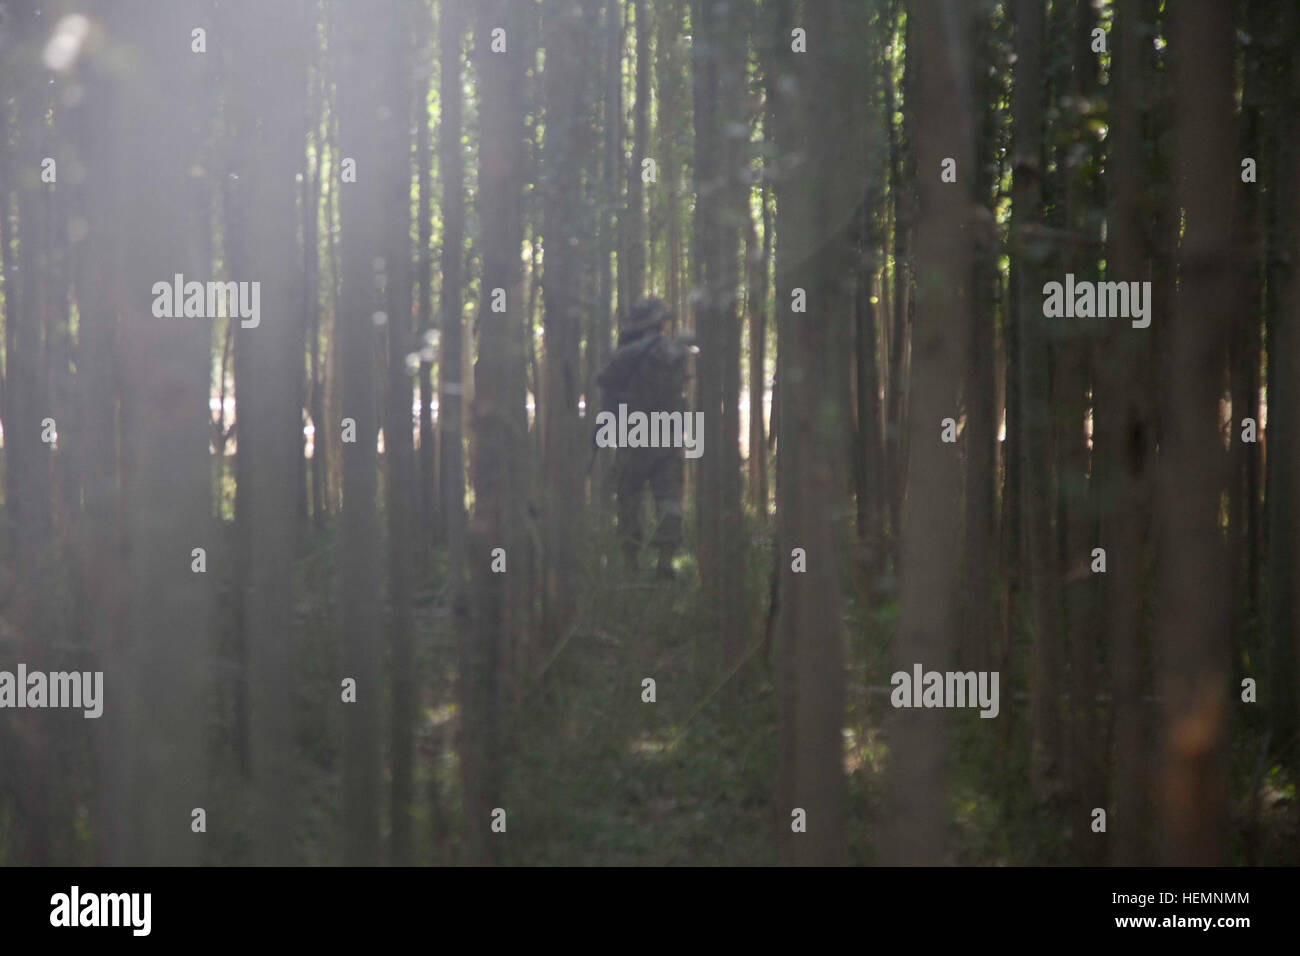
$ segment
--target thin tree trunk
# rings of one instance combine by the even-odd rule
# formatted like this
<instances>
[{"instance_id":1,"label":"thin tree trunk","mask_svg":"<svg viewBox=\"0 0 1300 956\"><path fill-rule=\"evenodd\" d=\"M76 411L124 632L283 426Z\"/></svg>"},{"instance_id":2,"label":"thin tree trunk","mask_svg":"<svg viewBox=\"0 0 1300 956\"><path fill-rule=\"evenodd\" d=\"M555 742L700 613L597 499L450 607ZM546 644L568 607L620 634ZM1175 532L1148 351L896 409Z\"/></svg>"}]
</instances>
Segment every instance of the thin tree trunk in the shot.
<instances>
[{"instance_id":1,"label":"thin tree trunk","mask_svg":"<svg viewBox=\"0 0 1300 956\"><path fill-rule=\"evenodd\" d=\"M964 437L966 456L965 486L965 542L964 605L966 622L959 641L960 660L964 667L985 668L991 657L992 612L991 601L998 563L995 541L995 493L997 477L997 390L995 385L997 248L991 231L971 225L975 233L970 285L970 348L965 403L967 418ZM997 165L996 73L992 70L993 48L990 4L980 4L972 16L971 86L979 107L977 139L970 171L974 200L981 209L979 221L993 223Z\"/></svg>"},{"instance_id":2,"label":"thin tree trunk","mask_svg":"<svg viewBox=\"0 0 1300 956\"><path fill-rule=\"evenodd\" d=\"M338 57L337 96L339 156L356 160L356 182L338 182L340 206L340 369L343 419L355 424L355 441L343 441L343 498L339 566L344 678L355 681L355 702L344 703L343 778L344 860L347 865L373 865L379 860L380 754L380 700L376 488L377 415L374 376L376 314L384 308L376 287L373 261L384 253L383 213L386 209L379 107L388 107L391 122L405 116L384 86L385 67L392 53L382 21L358 5L340 5L332 43Z\"/></svg>"},{"instance_id":3,"label":"thin tree trunk","mask_svg":"<svg viewBox=\"0 0 1300 956\"><path fill-rule=\"evenodd\" d=\"M1026 230L1040 221L1043 174L1043 108L1042 83L1043 9L1039 0L1015 0L1014 15L1016 42L1014 109L1016 120L1013 171L1013 228L1014 246L1013 279L1019 352L1017 357L1023 428L1018 449L1025 486L1023 539L1029 572L1033 624L1030 663L1030 709L1034 792L1042 800L1057 790L1061 733L1059 706L1064 673L1057 613L1057 579L1052 542L1051 432L1048 411L1047 346L1039 293L1044 251Z\"/></svg>"},{"instance_id":4,"label":"thin tree trunk","mask_svg":"<svg viewBox=\"0 0 1300 956\"><path fill-rule=\"evenodd\" d=\"M579 418L581 307L579 283L583 252L575 240L580 226L582 154L583 99L589 49L583 22L595 14L590 3L579 5L570 0L550 0L545 10L545 41L547 62L553 65L544 73L546 126L542 203L545 249L545 442L544 455L546 554L544 598L544 652L548 652L563 636L576 611L576 585L579 579L578 548L583 529L581 525L584 451L582 422Z\"/></svg>"},{"instance_id":5,"label":"thin tree trunk","mask_svg":"<svg viewBox=\"0 0 1300 956\"><path fill-rule=\"evenodd\" d=\"M440 77L439 101L441 113L439 137L439 167L442 184L443 242L441 257L442 278L440 316L438 455L438 526L446 536L450 571L459 582L463 566L465 515L465 483L463 427L464 363L462 304L465 218L464 213L464 161L461 147L462 107L461 77L464 12L457 2L443 2L439 23Z\"/></svg>"},{"instance_id":6,"label":"thin tree trunk","mask_svg":"<svg viewBox=\"0 0 1300 956\"><path fill-rule=\"evenodd\" d=\"M323 531L328 513L326 437L330 430L325 415L325 371L321 358L321 337L319 221L323 196L325 147L325 137L321 124L316 118L324 113L325 86L321 53L316 32L315 15L319 11L313 3L307 27L310 31L311 98L308 109L315 146L314 162L305 177L303 199L303 225L305 268L304 295L308 318L309 386L308 394L309 414L313 427L310 474L313 527L318 534Z\"/></svg>"},{"instance_id":7,"label":"thin tree trunk","mask_svg":"<svg viewBox=\"0 0 1300 956\"><path fill-rule=\"evenodd\" d=\"M766 346L766 316L768 285L768 232L765 197L760 195L760 215L764 220L765 236L761 247L751 217L746 222L746 299L749 329L748 418L748 470L751 505L760 521L767 518L766 442L764 409Z\"/></svg>"},{"instance_id":8,"label":"thin tree trunk","mask_svg":"<svg viewBox=\"0 0 1300 956\"><path fill-rule=\"evenodd\" d=\"M299 489L296 463L301 457L301 410L299 385L303 364L299 300L301 288L296 280L295 175L301 168L303 149L301 119L306 109L306 21L303 3L292 0L272 8L253 3L240 10L239 19L263 76L250 77L258 92L248 91L260 118L259 164L247 163L240 171L241 189L247 188L248 238L252 261L269 265L262 280L264 314L257 327L240 327L235 334L250 340L247 382L253 389L240 395L241 449L249 454L247 507L250 542L246 628L249 658L251 764L256 804L256 846L261 862L282 865L291 861L297 801L293 760L295 731L289 689L293 675L292 586L296 507Z\"/></svg>"},{"instance_id":9,"label":"thin tree trunk","mask_svg":"<svg viewBox=\"0 0 1300 956\"><path fill-rule=\"evenodd\" d=\"M427 570L434 540L445 535L445 529L437 526L437 503L439 499L436 446L432 411L433 397L433 351L434 321L432 299L432 219L433 197L430 140L429 98L432 91L432 78L427 78L418 84L414 121L416 132L415 162L418 180L417 225L417 326L420 336L416 344L420 355L418 371L418 416L419 452L416 472L417 486L418 535L415 549L420 569ZM428 28L427 17L422 17L417 27ZM420 63L422 70L427 63L422 55Z\"/></svg>"},{"instance_id":10,"label":"thin tree trunk","mask_svg":"<svg viewBox=\"0 0 1300 956\"><path fill-rule=\"evenodd\" d=\"M526 430L521 427L524 354L522 343L524 297L519 256L523 236L521 183L524 131L524 86L528 47L522 8L508 0L494 0L479 6L476 46L480 75L479 217L483 268L473 414L474 436L472 462L475 508L468 530L468 551L473 589L473 631L461 639L462 740L460 749L469 853L476 864L496 861L499 843L490 831L492 810L503 807L501 752L500 686L503 656L515 625L527 562L518 515L522 498L517 461L526 446ZM506 51L492 52L491 30L498 28L505 30ZM492 570L500 561L507 562L505 572Z\"/></svg>"},{"instance_id":11,"label":"thin tree trunk","mask_svg":"<svg viewBox=\"0 0 1300 956\"><path fill-rule=\"evenodd\" d=\"M390 19L381 103L389 107L380 129L384 191L382 217L388 344L387 406L384 431L389 572L392 733L389 860L394 865L408 865L411 860L414 801L414 741L416 706L411 597L415 550L411 530L416 515L413 486L412 407L412 377L406 369L406 357L415 350L412 321L412 275L410 241L411 145L410 131L413 94L409 79L413 57L410 38L419 25L396 15Z\"/></svg>"},{"instance_id":12,"label":"thin tree trunk","mask_svg":"<svg viewBox=\"0 0 1300 956\"><path fill-rule=\"evenodd\" d=\"M898 108L895 84L885 83L887 123L890 159L890 190L893 208L893 259L892 326L889 337L885 432L890 528L894 554L899 554L906 467L906 451L904 441L905 394L907 385L906 356L909 305L908 286L908 237L913 225L913 199L914 179L909 153L910 143L906 143L892 118ZM910 96L915 69L910 20L905 30L904 49L904 94ZM898 19L896 10L890 22ZM904 119L904 130L911 128Z\"/></svg>"},{"instance_id":13,"label":"thin tree trunk","mask_svg":"<svg viewBox=\"0 0 1300 956\"><path fill-rule=\"evenodd\" d=\"M5 512L14 571L11 625L22 638L22 652L28 660L39 660L48 654L47 644L52 637L47 596L53 530L50 489L52 477L51 445L43 440L46 420L52 416L48 379L44 370L46 313L51 306L46 269L47 231L46 194L51 187L37 175L52 144L45 119L51 88L31 74L19 80L16 99L18 169L26 171L16 187L18 212L16 265L7 278L17 278L16 288L6 284L6 369L4 414ZM50 864L52 829L50 799L52 768L51 722L44 713L35 712L20 737L17 780L19 859L27 865L41 866ZM14 41L32 50L42 43L43 24L39 9L29 8L14 13Z\"/></svg>"},{"instance_id":14,"label":"thin tree trunk","mask_svg":"<svg viewBox=\"0 0 1300 956\"><path fill-rule=\"evenodd\" d=\"M1111 864L1132 865L1149 860L1149 827L1142 796L1150 787L1144 735L1142 660L1145 655L1142 619L1154 429L1151 393L1140 370L1150 365L1150 337L1118 323L1108 331L1098 363L1094 441L1101 520L1098 544L1106 550L1107 568L1102 583L1105 630L1108 637L1113 705L1114 773ZM1139 0L1118 0L1112 25L1112 121L1108 170L1113 186L1108 226L1107 273L1108 281L1141 281L1147 276L1148 249L1144 248L1143 202L1143 163L1140 140L1142 63Z\"/></svg>"},{"instance_id":15,"label":"thin tree trunk","mask_svg":"<svg viewBox=\"0 0 1300 956\"><path fill-rule=\"evenodd\" d=\"M704 606L715 613L726 663L738 661L743 641L739 547L741 503L738 430L740 316L737 305L739 225L744 215L740 176L743 157L729 128L739 120L744 84L745 48L744 20L727 8L698 3L693 8L695 31L694 55L696 162L695 269L696 325L700 339L698 366L698 405L703 414L704 446L714 450L701 459L696 518Z\"/></svg>"},{"instance_id":16,"label":"thin tree trunk","mask_svg":"<svg viewBox=\"0 0 1300 956\"><path fill-rule=\"evenodd\" d=\"M1096 864L1100 847L1088 825L1090 810L1104 800L1108 781L1097 750L1099 719L1097 708L1098 627L1095 577L1091 570L1091 552L1096 536L1095 495L1086 427L1093 391L1092 344L1101 329L1085 320L1073 340L1068 338L1058 346L1054 407L1059 461L1058 483L1066 572L1062 585L1066 618L1066 642L1069 656L1068 763L1074 849L1079 860ZM1100 221L1094 210L1097 204L1090 180L1102 166L1093 139L1085 135L1084 110L1096 94L1098 61L1091 49L1093 28L1097 21L1088 0L1078 0L1068 12L1072 34L1072 68L1068 88L1072 130L1067 146L1074 159L1065 164L1065 227L1090 243L1072 262L1076 275L1089 282L1099 280Z\"/></svg>"},{"instance_id":17,"label":"thin tree trunk","mask_svg":"<svg viewBox=\"0 0 1300 956\"><path fill-rule=\"evenodd\" d=\"M627 169L627 199L624 225L626 265L619 263L626 276L627 304L636 303L644 294L646 252L645 237L644 187L642 177L643 164L649 146L648 129L650 98L651 35L648 0L633 0L636 42L635 97L633 117L633 143L632 160Z\"/></svg>"}]
</instances>

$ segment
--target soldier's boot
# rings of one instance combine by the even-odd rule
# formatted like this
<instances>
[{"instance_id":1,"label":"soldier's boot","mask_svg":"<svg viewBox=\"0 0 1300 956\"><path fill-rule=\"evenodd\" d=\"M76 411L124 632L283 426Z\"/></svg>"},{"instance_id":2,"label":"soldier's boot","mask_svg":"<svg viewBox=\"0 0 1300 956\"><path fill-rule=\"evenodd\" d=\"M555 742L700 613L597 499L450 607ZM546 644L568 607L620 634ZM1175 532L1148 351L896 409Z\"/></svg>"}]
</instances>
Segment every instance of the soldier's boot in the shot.
<instances>
[{"instance_id":1,"label":"soldier's boot","mask_svg":"<svg viewBox=\"0 0 1300 956\"><path fill-rule=\"evenodd\" d=\"M681 538L682 524L681 508L674 500L656 502L660 508L660 523L655 535L655 542L658 551L657 576L662 579L671 579L675 577L673 566L673 557Z\"/></svg>"},{"instance_id":2,"label":"soldier's boot","mask_svg":"<svg viewBox=\"0 0 1300 956\"><path fill-rule=\"evenodd\" d=\"M637 561L639 549L635 540L630 535L623 535L621 538L621 548L623 557L624 567L629 573L635 571L638 563Z\"/></svg>"},{"instance_id":3,"label":"soldier's boot","mask_svg":"<svg viewBox=\"0 0 1300 956\"><path fill-rule=\"evenodd\" d=\"M672 551L665 549L660 551L656 569L656 574L658 578L665 580L672 580L676 577L672 562L673 558Z\"/></svg>"}]
</instances>

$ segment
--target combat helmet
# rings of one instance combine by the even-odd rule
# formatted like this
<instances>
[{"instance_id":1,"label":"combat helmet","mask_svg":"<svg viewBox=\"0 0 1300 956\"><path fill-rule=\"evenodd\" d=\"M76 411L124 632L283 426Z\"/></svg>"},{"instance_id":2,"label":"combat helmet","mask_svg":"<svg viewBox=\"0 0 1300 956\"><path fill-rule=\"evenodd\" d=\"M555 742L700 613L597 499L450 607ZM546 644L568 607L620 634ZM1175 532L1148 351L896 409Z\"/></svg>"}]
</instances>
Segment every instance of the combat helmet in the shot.
<instances>
[{"instance_id":1,"label":"combat helmet","mask_svg":"<svg viewBox=\"0 0 1300 956\"><path fill-rule=\"evenodd\" d=\"M629 342L659 328L672 317L672 312L664 301L655 297L648 297L640 300L622 317L619 326L619 342Z\"/></svg>"}]
</instances>

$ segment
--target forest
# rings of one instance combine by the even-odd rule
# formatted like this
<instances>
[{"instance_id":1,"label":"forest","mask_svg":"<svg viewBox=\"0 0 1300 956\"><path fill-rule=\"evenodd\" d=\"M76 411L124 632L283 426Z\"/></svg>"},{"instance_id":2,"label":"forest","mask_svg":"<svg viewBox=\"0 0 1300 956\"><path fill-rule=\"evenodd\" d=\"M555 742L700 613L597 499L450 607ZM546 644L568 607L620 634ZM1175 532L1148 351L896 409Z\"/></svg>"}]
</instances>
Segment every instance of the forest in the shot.
<instances>
[{"instance_id":1,"label":"forest","mask_svg":"<svg viewBox=\"0 0 1300 956\"><path fill-rule=\"evenodd\" d=\"M1280 0L0 0L0 866L1300 865L1300 6ZM643 411L619 383L662 358L669 386Z\"/></svg>"}]
</instances>

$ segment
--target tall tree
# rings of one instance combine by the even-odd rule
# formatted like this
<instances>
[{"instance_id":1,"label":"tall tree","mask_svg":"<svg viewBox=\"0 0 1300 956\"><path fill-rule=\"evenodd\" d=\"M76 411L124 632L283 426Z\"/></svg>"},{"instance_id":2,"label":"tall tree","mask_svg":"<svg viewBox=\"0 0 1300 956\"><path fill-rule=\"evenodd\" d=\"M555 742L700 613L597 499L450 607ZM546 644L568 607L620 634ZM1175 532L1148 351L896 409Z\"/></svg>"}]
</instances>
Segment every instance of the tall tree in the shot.
<instances>
[{"instance_id":1,"label":"tall tree","mask_svg":"<svg viewBox=\"0 0 1300 956\"><path fill-rule=\"evenodd\" d=\"M247 508L250 540L246 622L249 660L251 762L256 799L258 851L263 863L291 863L296 800L293 762L294 718L292 707L292 571L298 491L297 464L301 454L301 398L299 383L303 368L303 343L299 331L301 283L297 270L295 175L302 169L304 154L301 119L306 107L305 10L301 0L275 5L243 4L236 21L243 27L248 48L257 54L249 74L249 101L257 108L256 150L246 152L249 160L243 170L250 260L263 265L263 315L257 327L239 328L234 334L250 339L249 366L238 397L242 408L241 454L249 455Z\"/></svg>"},{"instance_id":2,"label":"tall tree","mask_svg":"<svg viewBox=\"0 0 1300 956\"><path fill-rule=\"evenodd\" d=\"M465 28L464 11L456 0L445 0L441 7L439 21L440 88L439 168L442 185L443 244L441 253L442 275L440 311L438 451L438 527L448 541L451 573L459 576L462 558L465 515L464 441L463 432L463 320L462 316L464 235L464 162L462 150L462 47Z\"/></svg>"},{"instance_id":3,"label":"tall tree","mask_svg":"<svg viewBox=\"0 0 1300 956\"><path fill-rule=\"evenodd\" d=\"M621 293L622 281L614 272L615 249L621 244L621 228L617 211L620 205L621 185L618 178L623 138L622 91L622 51L623 31L620 0L605 0L602 12L601 91L602 136L601 161L599 177L601 185L597 244L600 249L597 301L588 333L588 352L590 356L586 397L588 407L595 408L596 399L594 387L595 376L604 366L610 353L614 322L613 303ZM612 493L612 471L605 460L597 455L592 468L591 497L599 515L608 514L607 504Z\"/></svg>"},{"instance_id":4,"label":"tall tree","mask_svg":"<svg viewBox=\"0 0 1300 956\"><path fill-rule=\"evenodd\" d=\"M121 50L148 51L122 79L121 101L130 104L114 137L122 208L135 211L117 224L124 269L121 334L132 345L122 353L124 501L129 549L125 575L129 592L127 616L115 654L105 662L106 708L119 723L115 808L122 812L107 863L144 865L193 865L199 861L201 844L191 831L193 809L212 808L203 766L203 723L196 702L202 699L212 584L209 576L192 572L192 549L211 545L208 417L211 327L208 323L154 317L149 290L177 275L202 276L207 266L198 259L190 190L202 188L191 175L202 140L193 104L204 63L190 52L190 31L200 19L198 2L180 2L161 8L146 2L125 2L111 7L110 33L123 43ZM159 204L157 195L177 197L179 201Z\"/></svg>"},{"instance_id":5,"label":"tall tree","mask_svg":"<svg viewBox=\"0 0 1300 956\"><path fill-rule=\"evenodd\" d=\"M39 8L25 7L13 12L16 53L14 75L17 134L14 150L17 203L17 250L6 277L17 285L6 284L4 414L5 506L6 538L12 552L14 607L11 611L28 659L44 659L52 636L47 595L53 555L53 525L51 505L52 456L47 427L53 412L45 366L47 313L52 307L47 254L49 244L47 202L51 186L45 178L53 138L46 121L51 91L40 57L44 31ZM50 863L51 722L38 711L27 721L28 732L20 738L18 794L22 838L21 859L31 866Z\"/></svg>"},{"instance_id":6,"label":"tall tree","mask_svg":"<svg viewBox=\"0 0 1300 956\"><path fill-rule=\"evenodd\" d=\"M1231 297L1233 270L1228 250L1238 165L1235 161L1231 6L1199 0L1174 7L1172 41L1176 118L1175 190L1186 220L1179 255L1178 321L1164 331L1165 357L1159 478L1160 566L1159 591L1160 694L1163 704L1162 828L1165 860L1175 864L1213 865L1223 860L1226 813L1227 626L1223 544L1219 524L1220 497L1225 484L1218 408L1223 379L1227 322L1223 314Z\"/></svg>"},{"instance_id":7,"label":"tall tree","mask_svg":"<svg viewBox=\"0 0 1300 956\"><path fill-rule=\"evenodd\" d=\"M846 98L851 97L856 38L851 4L837 0L812 0L796 24L791 3L782 2L774 8L771 63L775 76L774 131L780 171L777 181L778 234L776 284L779 353L783 362L778 447L779 630L781 645L780 708L780 757L777 816L784 838L784 857L795 864L836 864L844 861L843 740L844 650L839 611L838 540L830 518L844 486L834 469L834 447L843 433L831 369L836 360L834 325L845 322L851 309L846 277L852 274L852 254L843 214L854 208L858 177L839 168L853 157L852 137L841 121ZM811 307L808 314L792 312L793 290L804 289ZM792 29L804 29L810 45L806 53L793 52ZM806 833L794 831L798 810L806 814Z\"/></svg>"},{"instance_id":8,"label":"tall tree","mask_svg":"<svg viewBox=\"0 0 1300 956\"><path fill-rule=\"evenodd\" d=\"M1264 282L1264 202L1260 202L1260 189L1256 183L1242 183L1238 190L1235 243L1241 269L1241 285L1246 298L1243 321L1235 325L1231 337L1231 392L1229 506L1229 571L1234 630L1234 657L1243 664L1257 653L1256 630L1252 625L1259 608L1259 572L1258 563L1262 465L1261 444L1240 440L1244 419L1261 422L1261 382ZM1273 25L1266 0L1251 0L1243 4L1246 14L1245 31L1250 40L1242 45L1241 122L1240 154L1268 165L1262 151L1265 122L1269 120L1266 74L1268 58L1260 46Z\"/></svg>"},{"instance_id":9,"label":"tall tree","mask_svg":"<svg viewBox=\"0 0 1300 956\"><path fill-rule=\"evenodd\" d=\"M998 74L994 67L993 4L984 1L974 6L971 17L970 85L978 112L971 169L972 194L979 213L970 225L972 258L969 314L971 322L964 407L967 417L964 437L966 464L964 489L965 519L964 611L967 623L958 642L963 665L981 665L989 660L993 615L991 601L998 564L994 547L997 468L997 404L996 371L997 248L992 228L999 170L997 124Z\"/></svg>"},{"instance_id":10,"label":"tall tree","mask_svg":"<svg viewBox=\"0 0 1300 956\"><path fill-rule=\"evenodd\" d=\"M408 17L392 16L385 39L387 51L380 102L388 107L381 113L383 206L383 272L388 343L387 403L384 432L390 597L391 608L389 625L392 674L392 737L390 815L391 820L390 859L396 865L407 865L411 858L414 787L414 729L416 705L411 599L414 556L412 522L416 515L413 482L412 377L407 369L407 358L415 349L412 321L411 210L411 159L412 59L411 36L418 35L417 6L408 11Z\"/></svg>"},{"instance_id":11,"label":"tall tree","mask_svg":"<svg viewBox=\"0 0 1300 956\"><path fill-rule=\"evenodd\" d=\"M1028 570L1032 616L1030 659L1030 715L1035 793L1044 798L1054 791L1061 733L1060 697L1064 672L1057 605L1053 600L1057 583L1052 538L1052 502L1047 330L1043 326L1039 289L1048 253L1041 228L1043 174L1044 170L1042 60L1044 13L1040 0L1016 0L1014 7L1016 55L1014 101L1016 124L1013 151L1013 231L1014 255L1012 281L1018 353L1015 357L1020 402L1018 442L1023 486L1023 558Z\"/></svg>"},{"instance_id":12,"label":"tall tree","mask_svg":"<svg viewBox=\"0 0 1300 956\"><path fill-rule=\"evenodd\" d=\"M1276 20L1281 42L1272 60L1276 122L1269 146L1271 208L1268 215L1269 267L1265 281L1265 318L1268 347L1268 433L1281 439L1268 442L1266 487L1267 531L1267 661L1276 695L1270 705L1269 720L1274 749L1291 768L1300 767L1300 650L1297 646L1296 614L1300 612L1300 603L1294 588L1294 570L1300 563L1297 542L1290 532L1300 513L1300 501L1293 497L1300 470L1295 454L1276 453L1278 449L1289 449L1300 425L1293 353L1300 338L1291 304L1300 294L1292 259L1300 233L1295 224L1300 192L1295 185L1294 172L1300 159L1300 136L1281 117L1293 117L1300 102L1300 70L1296 66L1295 39L1300 19L1292 4L1280 4Z\"/></svg>"},{"instance_id":13,"label":"tall tree","mask_svg":"<svg viewBox=\"0 0 1300 956\"><path fill-rule=\"evenodd\" d=\"M1105 548L1108 564L1102 590L1112 685L1114 766L1112 863L1131 865L1148 859L1143 797L1148 762L1144 756L1143 660L1145 656L1143 609L1150 487L1153 469L1154 393L1145 383L1140 369L1150 365L1150 336L1115 323L1099 346L1095 432L1098 492L1101 515L1099 545ZM1110 137L1107 174L1112 184L1108 222L1107 279L1120 282L1147 275L1149 259L1143 222L1143 157L1140 136L1144 111L1141 96L1141 16L1139 0L1118 0L1110 34L1112 47Z\"/></svg>"},{"instance_id":14,"label":"tall tree","mask_svg":"<svg viewBox=\"0 0 1300 956\"><path fill-rule=\"evenodd\" d=\"M433 409L433 341L439 336L434 326L432 290L433 276L432 228L433 222L433 182L430 138L432 121L429 106L433 85L432 76L427 76L418 83L414 120L416 134L415 161L417 184L416 322L419 333L418 400L418 446L417 489L418 535L416 551L420 567L427 569L431 548L436 538L445 532L436 523L439 495ZM421 44L420 70L427 68L429 61L429 46Z\"/></svg>"},{"instance_id":15,"label":"tall tree","mask_svg":"<svg viewBox=\"0 0 1300 956\"><path fill-rule=\"evenodd\" d=\"M522 534L523 489L517 459L526 453L526 432L521 394L524 373L523 324L524 304L520 257L523 235L522 187L527 11L519 0L494 0L479 6L475 54L480 84L479 212L482 283L478 323L479 344L472 415L475 438L471 466L476 505L468 530L468 556L472 586L473 630L461 638L462 741L460 751L470 858L483 864L495 860L497 844L489 839L490 810L501 806L500 685L504 651L526 589L521 580L527 563Z\"/></svg>"},{"instance_id":16,"label":"tall tree","mask_svg":"<svg viewBox=\"0 0 1300 956\"><path fill-rule=\"evenodd\" d=\"M766 186L759 186L759 215L763 228L760 240L751 214L746 223L745 234L746 294L745 299L749 336L748 340L749 360L747 387L749 395L748 414L748 471L751 506L761 520L768 515L767 442L764 413L764 402L767 390L765 373L767 328L766 316L769 291L769 267L771 251L771 221L769 216Z\"/></svg>"},{"instance_id":17,"label":"tall tree","mask_svg":"<svg viewBox=\"0 0 1300 956\"><path fill-rule=\"evenodd\" d=\"M737 296L740 280L738 251L741 227L747 219L741 182L748 124L742 121L746 57L746 22L738 5L697 2L692 9L694 32L693 44L696 199L694 245L695 324L700 338L697 395L703 418L705 454L702 458L696 513L704 603L714 612L728 664L739 659L743 642L742 582L740 578L741 499L739 446L740 319Z\"/></svg>"},{"instance_id":18,"label":"tall tree","mask_svg":"<svg viewBox=\"0 0 1300 956\"><path fill-rule=\"evenodd\" d=\"M358 5L340 3L335 12L333 44L338 59L336 81L339 151L343 165L355 161L355 181L339 182L340 252L339 354L343 421L343 502L339 565L344 678L355 681L355 701L344 704L344 861L351 865L372 865L378 861L380 769L379 747L381 687L379 683L376 470L377 415L374 376L376 315L386 308L377 288L375 264L386 252L383 216L387 208L385 174L391 170L385 163L380 109L386 108L389 122L405 122L405 116L384 80L390 49L384 22Z\"/></svg>"},{"instance_id":19,"label":"tall tree","mask_svg":"<svg viewBox=\"0 0 1300 956\"><path fill-rule=\"evenodd\" d=\"M81 604L75 624L86 637L95 669L111 672L125 609L122 557L124 550L121 502L117 373L114 348L125 290L122 257L125 251L115 232L121 216L117 165L124 151L114 146L119 112L118 83L111 66L111 57L101 54L82 58L77 69L85 79L87 96L73 113L79 155L97 155L100 161L86 165L85 198L86 238L77 257L74 280L79 316L77 363L83 442L80 453L84 513L80 524L77 576ZM121 722L111 710L97 722L92 744L94 792L91 823L96 839L96 857L100 862L114 859L121 842L118 835L128 812L117 757L127 746Z\"/></svg>"},{"instance_id":20,"label":"tall tree","mask_svg":"<svg viewBox=\"0 0 1300 956\"><path fill-rule=\"evenodd\" d=\"M585 120L584 109L589 44L583 22L597 12L578 0L549 0L545 8L544 38L547 67L543 76L546 123L542 192L543 235L545 246L545 344L544 459L546 555L544 590L544 639L549 647L560 639L575 613L583 489L583 432L578 410L581 377L579 348L581 335L581 249L578 241Z\"/></svg>"},{"instance_id":21,"label":"tall tree","mask_svg":"<svg viewBox=\"0 0 1300 956\"><path fill-rule=\"evenodd\" d=\"M625 275L627 300L621 305L624 310L643 296L645 285L646 257L643 163L648 158L649 134L651 56L650 52L652 35L649 13L648 0L632 0L635 15L634 30L636 44L635 61L635 97L633 109L633 133L632 156L627 168L626 214L623 221L625 262L620 262L620 269Z\"/></svg>"},{"instance_id":22,"label":"tall tree","mask_svg":"<svg viewBox=\"0 0 1300 956\"><path fill-rule=\"evenodd\" d=\"M317 22L320 13L319 2L310 5L310 14L306 27L309 32L309 92L308 115L313 157L304 177L302 200L304 271L303 292L309 361L307 397L308 412L313 428L310 474L310 493L314 530L322 531L329 511L327 489L327 462L331 430L325 414L326 371L322 359L320 282L321 274L319 227L324 187L325 140L320 117L324 114L326 89Z\"/></svg>"},{"instance_id":23,"label":"tall tree","mask_svg":"<svg viewBox=\"0 0 1300 956\"><path fill-rule=\"evenodd\" d=\"M1096 602L1096 578L1089 565L1096 534L1095 483L1091 481L1090 443L1085 427L1091 411L1091 397L1095 392L1092 365L1093 345L1101 334L1098 320L1080 322L1072 332L1058 338L1053 375L1055 441L1059 463L1057 483L1061 524L1058 537L1063 544L1065 631L1069 658L1068 719L1068 755L1074 840L1079 859L1091 862L1099 846L1083 822L1106 789L1106 777L1096 747L1098 736L1097 686L1098 626ZM1064 217L1070 240L1080 251L1071 258L1074 274L1086 281L1097 281L1100 275L1100 198L1096 185L1101 164L1097 139L1083 119L1091 111L1097 91L1099 64L1092 34L1097 21L1091 2L1079 0L1069 9L1070 73L1063 100L1075 118L1063 146L1066 158L1058 161L1064 176Z\"/></svg>"},{"instance_id":24,"label":"tall tree","mask_svg":"<svg viewBox=\"0 0 1300 956\"><path fill-rule=\"evenodd\" d=\"M912 156L913 124L910 118L911 99L915 86L916 67L911 22L905 18L906 24L902 29L894 28L895 41L902 39L902 103L892 77L885 85L890 161L890 192L892 199L892 288L890 298L893 314L889 328L886 405L886 444L889 517L891 535L895 543L894 554L897 559L906 476L905 426L909 316L911 306L909 245L915 219L915 170ZM890 23L899 22L904 6L902 0L892 0Z\"/></svg>"},{"instance_id":25,"label":"tall tree","mask_svg":"<svg viewBox=\"0 0 1300 956\"><path fill-rule=\"evenodd\" d=\"M970 278L970 189L973 154L969 96L968 33L957 6L937 0L918 0L909 7L918 58L916 161L919 205L916 238L916 300L909 405L909 482L902 529L902 610L898 639L899 669L910 670L914 665L942 670L952 654L957 592L957 556L948 544L959 530L960 473L954 447L941 440L942 421L955 418L959 385L966 363L966 288ZM893 738L893 826L886 856L893 862L935 864L944 860L945 746L941 711L901 710ZM943 163L954 159L957 183L942 181Z\"/></svg>"}]
</instances>

